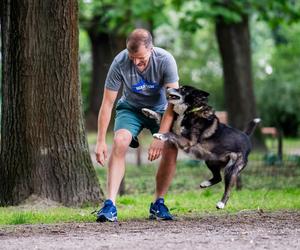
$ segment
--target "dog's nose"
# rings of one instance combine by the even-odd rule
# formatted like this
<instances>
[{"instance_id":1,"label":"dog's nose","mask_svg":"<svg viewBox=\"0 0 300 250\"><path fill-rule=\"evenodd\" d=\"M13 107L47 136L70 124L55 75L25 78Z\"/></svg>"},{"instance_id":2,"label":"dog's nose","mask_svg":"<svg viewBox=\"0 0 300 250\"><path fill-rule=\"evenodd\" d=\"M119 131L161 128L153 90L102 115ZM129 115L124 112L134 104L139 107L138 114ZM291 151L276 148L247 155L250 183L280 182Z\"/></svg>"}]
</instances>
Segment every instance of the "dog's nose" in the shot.
<instances>
[{"instance_id":1,"label":"dog's nose","mask_svg":"<svg viewBox=\"0 0 300 250\"><path fill-rule=\"evenodd\" d=\"M168 87L166 90L166 95L168 96L173 92L173 88Z\"/></svg>"},{"instance_id":2,"label":"dog's nose","mask_svg":"<svg viewBox=\"0 0 300 250\"><path fill-rule=\"evenodd\" d=\"M176 92L176 89L174 88L168 87L166 90L167 94L168 93Z\"/></svg>"}]
</instances>

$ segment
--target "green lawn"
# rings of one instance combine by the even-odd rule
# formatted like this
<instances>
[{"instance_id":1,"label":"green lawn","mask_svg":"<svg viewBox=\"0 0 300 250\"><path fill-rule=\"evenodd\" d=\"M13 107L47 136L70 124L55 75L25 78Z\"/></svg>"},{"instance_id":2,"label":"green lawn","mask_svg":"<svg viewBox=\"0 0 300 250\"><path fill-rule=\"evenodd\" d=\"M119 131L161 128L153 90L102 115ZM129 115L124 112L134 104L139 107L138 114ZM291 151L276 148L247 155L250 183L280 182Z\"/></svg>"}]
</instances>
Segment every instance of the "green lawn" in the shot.
<instances>
[{"instance_id":1,"label":"green lawn","mask_svg":"<svg viewBox=\"0 0 300 250\"><path fill-rule=\"evenodd\" d=\"M166 203L174 215L178 217L200 217L208 214L219 215L247 210L261 210L265 211L288 210L300 210L300 167L296 164L289 164L282 166L268 166L264 165L260 162L250 161L242 176L244 187L242 191L233 190L227 206L224 210L218 210L214 207L223 194L224 183L223 182L204 190L199 190L199 183L206 178L210 178L210 172L202 163L193 161L182 161L178 163L176 176L173 181L166 199ZM119 220L142 219L146 219L148 216L149 205L153 198L155 183L156 164L150 164L139 167L133 166L127 166L125 186L127 194L118 198L117 203ZM82 208L69 208L63 207L34 210L25 210L18 207L14 207L0 208L0 225L9 224L55 223L64 222L91 222L95 221L95 217L90 213L98 208L90 206ZM106 172L106 168L100 168L96 168L102 188L105 186Z\"/></svg>"},{"instance_id":2,"label":"green lawn","mask_svg":"<svg viewBox=\"0 0 300 250\"><path fill-rule=\"evenodd\" d=\"M223 182L204 190L199 190L199 184L202 181L211 177L211 173L202 162L190 160L178 162L176 175L166 197L166 203L174 215L178 217L200 217L208 214L219 215L230 213L236 213L240 211L251 210L276 211L277 210L300 210L300 166L298 158L291 158L291 156L284 156L284 164L271 166L267 165L262 154L252 152L247 168L242 172L243 190L238 192L234 189L227 205L224 210L218 210L214 207L220 199L223 193L224 186ZM150 202L152 201L155 188L155 175L158 162L137 167L130 165L126 167L125 187L126 195L119 197L117 201L118 213L119 220L144 219L148 218L148 213ZM10 207L0 208L0 225L5 225L45 223L78 222L91 222L95 221L95 216L90 213L100 206L90 206L82 208L71 208L63 207L36 209L27 210L21 207ZM96 171L101 185L105 193L106 171L108 169L96 166ZM300 148L299 140L295 139L286 139L283 144L290 148ZM95 144L96 140L96 133L88 135L89 144ZM147 133L143 135L143 142L149 144L151 139ZM111 133L108 137L108 144L112 141ZM271 145L271 141L266 142Z\"/></svg>"},{"instance_id":3,"label":"green lawn","mask_svg":"<svg viewBox=\"0 0 300 250\"><path fill-rule=\"evenodd\" d=\"M263 210L264 212L280 210L300 210L300 189L290 188L291 189L269 190L245 190L233 193L228 203L227 207L223 210L219 210L215 209L215 203L219 200L221 193L216 190L194 191L179 192L179 193L171 192L166 198L166 202L173 214L178 217L198 217L205 216L209 214L214 215L219 215L231 213L235 213L240 211ZM91 207L78 209L61 207L30 211L26 210L21 210L15 207L0 208L0 225L30 224L41 223L46 224L50 223L73 222L91 222L95 221L95 217L91 213L95 208ZM123 196L118 199L118 220L144 219L148 218L148 211L150 202L152 198L151 195L142 194L138 195L129 195Z\"/></svg>"}]
</instances>

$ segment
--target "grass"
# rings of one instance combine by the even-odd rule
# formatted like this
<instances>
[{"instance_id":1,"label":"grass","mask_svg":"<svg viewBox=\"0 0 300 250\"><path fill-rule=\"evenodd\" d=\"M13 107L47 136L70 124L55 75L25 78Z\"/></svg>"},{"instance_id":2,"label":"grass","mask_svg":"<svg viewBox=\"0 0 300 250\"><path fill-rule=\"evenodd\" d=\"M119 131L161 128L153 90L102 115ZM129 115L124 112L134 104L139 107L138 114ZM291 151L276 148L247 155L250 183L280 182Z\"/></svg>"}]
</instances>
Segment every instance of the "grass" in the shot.
<instances>
[{"instance_id":1,"label":"grass","mask_svg":"<svg viewBox=\"0 0 300 250\"><path fill-rule=\"evenodd\" d=\"M255 192L248 190L244 190L237 193L233 193L225 210L216 210L215 207L216 202L219 201L221 193L208 189L203 191L192 191L176 193L172 193L166 197L166 201L172 213L177 216L200 217L209 214L217 215L221 214L234 213L244 210L254 210L261 209L265 211L288 210L296 210L300 209L300 202L298 198L300 194L300 189L289 189L277 191L263 190L256 190ZM120 209L119 218L124 220L129 219L134 219L147 218L148 214L149 201L151 201L151 197L142 194L137 201L136 196L130 196L122 197L118 200ZM283 200L282 197L286 197Z\"/></svg>"},{"instance_id":2,"label":"grass","mask_svg":"<svg viewBox=\"0 0 300 250\"><path fill-rule=\"evenodd\" d=\"M250 161L241 176L245 190L257 190L261 189L276 190L288 188L296 188L300 189L300 166L296 163L292 162L281 166L270 166L266 165L261 161ZM176 176L173 180L169 191L178 193L179 192L198 190L200 182L211 177L211 173L208 169L202 162L189 160L191 161L179 161L177 164ZM135 195L142 194L150 194L154 193L155 187L155 175L157 168L156 164L146 164L139 167L133 166L127 166L126 171L125 178L126 194L131 194ZM96 170L101 184L106 182L106 168L97 167ZM207 189L210 190L217 190L220 194L223 192L224 184L223 182Z\"/></svg>"},{"instance_id":3,"label":"grass","mask_svg":"<svg viewBox=\"0 0 300 250\"><path fill-rule=\"evenodd\" d=\"M227 206L224 210L216 210L215 205L220 199L223 193L224 184L223 182L204 190L199 190L199 183L203 180L211 177L211 173L202 162L190 160L188 161L179 161L177 165L177 172L168 193L166 197L166 202L172 213L179 217L198 217L205 216L209 214L215 215L219 215L247 210L262 210L267 211L290 210L300 210L300 165L298 160L293 160L289 161L289 157L285 156L283 165L278 165L270 166L264 163L262 154L252 153L247 167L242 174L242 179L244 187L242 191L233 190ZM118 214L119 220L123 220L144 219L148 217L148 211L151 200L152 201L155 188L155 175L157 168L157 162L138 167L131 165L127 166L125 179L126 195L117 198ZM63 207L36 209L23 209L19 207L0 207L0 225L36 224L43 223L43 224L69 222L94 222L96 217L90 213L99 207L89 207L80 208L71 208ZM107 168L96 167L96 171L101 185L105 193L106 174ZM300 141L295 139L284 139L284 145L290 148L300 148ZM89 144L95 144L96 140L96 134L88 134ZM149 145L151 138L147 133L143 133L143 143ZM111 133L108 137L108 144L112 141Z\"/></svg>"},{"instance_id":4,"label":"grass","mask_svg":"<svg viewBox=\"0 0 300 250\"><path fill-rule=\"evenodd\" d=\"M218 215L233 213L246 210L261 210L266 211L289 210L300 210L300 170L299 165L293 164L282 166L266 166L254 161L250 161L242 176L244 187L242 191L233 190L228 203L225 209L220 211L215 208L215 204L219 201L223 193L224 184L223 182L207 189L201 190L198 187L200 182L205 179L210 177L210 172L201 162L189 161L179 161L177 168L177 173L166 197L166 202L172 213L179 217L198 217L205 216L209 214ZM150 164L139 167L133 166L127 166L125 186L127 194L118 198L117 202L118 210L118 217L120 221L147 218L149 206L153 198L155 183L156 164ZM41 223L47 224L51 223L72 222L95 222L95 217L90 213L99 207L90 207L81 208L68 208L64 207L50 208L35 210L25 210L18 207L14 207L0 208L0 225L36 224ZM96 170L103 188L106 178L106 168L101 168L97 167Z\"/></svg>"},{"instance_id":5,"label":"grass","mask_svg":"<svg viewBox=\"0 0 300 250\"><path fill-rule=\"evenodd\" d=\"M7 225L30 224L35 224L40 223L47 224L51 223L72 222L85 222L94 221L94 217L91 214L90 209L79 209L62 207L45 209L39 210L21 210L16 207L8 207L6 208L0 208L0 225Z\"/></svg>"},{"instance_id":6,"label":"grass","mask_svg":"<svg viewBox=\"0 0 300 250\"><path fill-rule=\"evenodd\" d=\"M231 197L225 210L215 210L215 204L219 199L221 194L217 189L200 191L190 191L175 193L170 193L165 199L173 215L180 217L198 217L210 215L219 215L231 213L235 213L246 210L274 211L281 210L300 210L300 189L290 188L291 189L272 190L262 189L253 191L251 190L244 190L237 192L233 192ZM36 224L41 223L45 224L67 222L95 222L95 217L91 213L95 208L92 207L79 209L62 207L31 211L26 210L22 211L15 207L0 208L0 225ZM120 221L138 219L144 219L148 218L148 213L149 205L152 199L151 195L143 194L138 195L127 195L118 198L118 217Z\"/></svg>"}]
</instances>

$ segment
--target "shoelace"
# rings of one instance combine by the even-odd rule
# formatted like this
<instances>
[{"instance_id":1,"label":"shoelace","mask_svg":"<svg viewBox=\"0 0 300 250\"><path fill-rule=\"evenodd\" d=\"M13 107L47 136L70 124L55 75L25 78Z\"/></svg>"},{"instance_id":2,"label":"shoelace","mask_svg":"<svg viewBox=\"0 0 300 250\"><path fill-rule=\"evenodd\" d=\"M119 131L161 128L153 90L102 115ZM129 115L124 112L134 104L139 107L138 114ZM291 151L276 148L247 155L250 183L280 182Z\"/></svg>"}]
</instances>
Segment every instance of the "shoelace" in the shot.
<instances>
[{"instance_id":1,"label":"shoelace","mask_svg":"<svg viewBox=\"0 0 300 250\"><path fill-rule=\"evenodd\" d=\"M164 203L158 203L157 205L159 209L160 212L163 213L168 213L169 211L169 210L165 205Z\"/></svg>"},{"instance_id":2,"label":"shoelace","mask_svg":"<svg viewBox=\"0 0 300 250\"><path fill-rule=\"evenodd\" d=\"M110 204L105 204L104 207L98 210L93 210L95 211L91 212L91 214L100 213L103 211L105 211L106 208L110 206Z\"/></svg>"}]
</instances>

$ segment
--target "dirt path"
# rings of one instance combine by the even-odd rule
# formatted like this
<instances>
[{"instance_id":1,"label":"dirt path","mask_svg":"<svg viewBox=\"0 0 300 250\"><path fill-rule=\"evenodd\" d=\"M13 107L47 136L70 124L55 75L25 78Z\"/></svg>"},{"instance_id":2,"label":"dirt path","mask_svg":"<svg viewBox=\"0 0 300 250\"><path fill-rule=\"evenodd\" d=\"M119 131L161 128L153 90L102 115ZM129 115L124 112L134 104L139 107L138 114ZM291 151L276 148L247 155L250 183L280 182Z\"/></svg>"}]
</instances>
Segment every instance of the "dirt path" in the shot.
<instances>
[{"instance_id":1,"label":"dirt path","mask_svg":"<svg viewBox=\"0 0 300 250\"><path fill-rule=\"evenodd\" d=\"M0 227L0 249L118 249L220 249L224 250L231 249L300 249L300 212L280 212L272 213L242 212L236 215L220 216L211 216L199 218L179 218L175 221L171 222L155 221L133 221L114 223L74 223L50 225L28 225Z\"/></svg>"}]
</instances>

